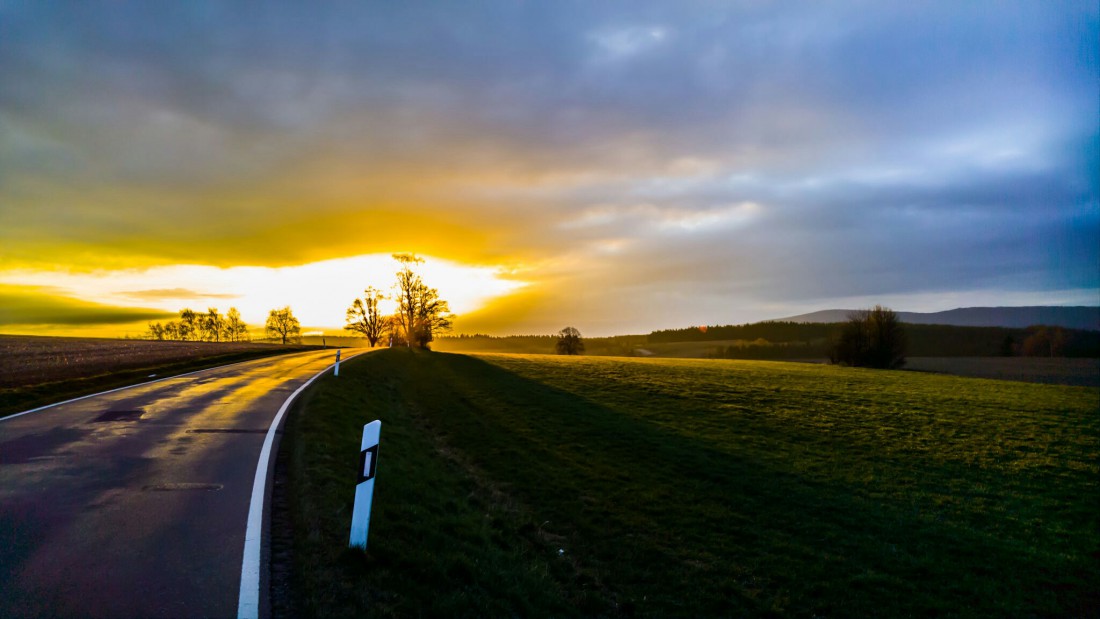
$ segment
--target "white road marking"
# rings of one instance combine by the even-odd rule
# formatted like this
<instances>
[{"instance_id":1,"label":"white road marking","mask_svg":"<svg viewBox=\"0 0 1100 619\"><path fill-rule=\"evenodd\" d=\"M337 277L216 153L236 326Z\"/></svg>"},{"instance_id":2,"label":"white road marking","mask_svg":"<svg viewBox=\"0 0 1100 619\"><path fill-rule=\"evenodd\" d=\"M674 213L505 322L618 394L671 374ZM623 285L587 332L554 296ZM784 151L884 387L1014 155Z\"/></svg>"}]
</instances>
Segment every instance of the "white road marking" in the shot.
<instances>
[{"instance_id":1,"label":"white road marking","mask_svg":"<svg viewBox=\"0 0 1100 619\"><path fill-rule=\"evenodd\" d=\"M321 370L291 394L282 405L268 429L258 462L253 487L245 536L237 619L259 619L259 601L264 502L268 471L275 433L281 422L284 415L296 397L318 378L334 367L335 363Z\"/></svg>"}]
</instances>

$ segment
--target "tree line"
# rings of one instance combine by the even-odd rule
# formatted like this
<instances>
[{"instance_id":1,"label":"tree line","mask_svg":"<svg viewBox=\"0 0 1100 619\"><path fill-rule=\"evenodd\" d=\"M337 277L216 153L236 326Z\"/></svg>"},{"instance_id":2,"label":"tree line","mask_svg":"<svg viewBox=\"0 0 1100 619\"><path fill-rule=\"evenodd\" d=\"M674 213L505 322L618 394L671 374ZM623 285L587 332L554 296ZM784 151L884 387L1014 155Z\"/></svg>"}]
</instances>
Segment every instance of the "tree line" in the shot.
<instances>
[{"instance_id":1,"label":"tree line","mask_svg":"<svg viewBox=\"0 0 1100 619\"><path fill-rule=\"evenodd\" d=\"M204 313L196 312L189 308L180 310L179 319L165 323L149 322L146 338L156 340L231 342L251 341L247 324L243 321L237 308L231 307L223 317L217 308L210 308Z\"/></svg>"},{"instance_id":2,"label":"tree line","mask_svg":"<svg viewBox=\"0 0 1100 619\"><path fill-rule=\"evenodd\" d=\"M210 308L203 314L188 308L179 311L180 319L163 323L151 321L145 334L146 339L164 341L248 342L252 340L248 325L243 321L237 308L231 307L223 317L217 308ZM268 338L280 340L282 344L293 343L301 343L300 324L290 307L281 308L271 310L264 328Z\"/></svg>"},{"instance_id":3,"label":"tree line","mask_svg":"<svg viewBox=\"0 0 1100 619\"><path fill-rule=\"evenodd\" d=\"M907 356L918 357L1019 356L1100 357L1100 331L1037 325L1024 328L935 325L905 323ZM710 326L704 331L697 327L657 331L645 337L647 343L733 341L737 343L717 346L716 357L740 359L772 359L829 358L831 346L838 341L847 323L809 323L764 322L740 325Z\"/></svg>"},{"instance_id":4,"label":"tree line","mask_svg":"<svg viewBox=\"0 0 1100 619\"><path fill-rule=\"evenodd\" d=\"M696 341L735 340L751 340L763 339L773 342L786 342L809 341L827 337L836 327L837 323L801 323L781 321L770 321L737 325L704 326L654 331L647 336L648 343L666 343Z\"/></svg>"}]
</instances>

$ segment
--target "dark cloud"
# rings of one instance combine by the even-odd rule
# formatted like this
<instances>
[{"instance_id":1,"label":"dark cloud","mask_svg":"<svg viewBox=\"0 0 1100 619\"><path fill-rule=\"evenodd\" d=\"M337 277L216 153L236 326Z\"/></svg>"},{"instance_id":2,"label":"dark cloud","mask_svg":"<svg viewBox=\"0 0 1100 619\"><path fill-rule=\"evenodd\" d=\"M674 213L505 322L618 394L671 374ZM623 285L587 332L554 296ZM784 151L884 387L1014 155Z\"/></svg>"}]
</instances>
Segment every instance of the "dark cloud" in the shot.
<instances>
[{"instance_id":1,"label":"dark cloud","mask_svg":"<svg viewBox=\"0 0 1100 619\"><path fill-rule=\"evenodd\" d=\"M173 314L156 310L125 307L117 307L95 303L56 294L48 288L39 287L34 288L0 285L0 327L44 325L90 326L95 325L128 325L137 321L169 319Z\"/></svg>"}]
</instances>

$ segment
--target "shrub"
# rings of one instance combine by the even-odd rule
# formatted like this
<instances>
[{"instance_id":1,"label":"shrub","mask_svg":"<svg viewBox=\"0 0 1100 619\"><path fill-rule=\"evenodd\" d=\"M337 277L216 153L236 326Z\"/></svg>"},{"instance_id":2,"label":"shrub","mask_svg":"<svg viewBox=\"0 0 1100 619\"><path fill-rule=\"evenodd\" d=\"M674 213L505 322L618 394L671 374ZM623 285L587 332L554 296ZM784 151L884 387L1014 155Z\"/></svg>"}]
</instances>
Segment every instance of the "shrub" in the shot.
<instances>
[{"instance_id":1,"label":"shrub","mask_svg":"<svg viewBox=\"0 0 1100 619\"><path fill-rule=\"evenodd\" d=\"M904 365L906 342L904 328L896 312L877 304L873 309L853 312L830 351L830 362L838 364L860 367L887 368L898 368Z\"/></svg>"}]
</instances>

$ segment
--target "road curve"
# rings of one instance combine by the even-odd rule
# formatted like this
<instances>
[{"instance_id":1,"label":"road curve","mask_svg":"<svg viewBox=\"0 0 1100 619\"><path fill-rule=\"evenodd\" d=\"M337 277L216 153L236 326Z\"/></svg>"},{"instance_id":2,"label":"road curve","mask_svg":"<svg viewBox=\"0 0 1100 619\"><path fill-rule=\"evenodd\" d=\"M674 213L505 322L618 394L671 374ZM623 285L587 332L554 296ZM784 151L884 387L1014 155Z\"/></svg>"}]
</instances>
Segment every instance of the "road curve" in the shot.
<instances>
[{"instance_id":1,"label":"road curve","mask_svg":"<svg viewBox=\"0 0 1100 619\"><path fill-rule=\"evenodd\" d=\"M91 397L0 421L0 617L233 617L237 616L245 532L257 463L266 433L279 408L295 390L334 361L332 350L294 354L246 362Z\"/></svg>"}]
</instances>

